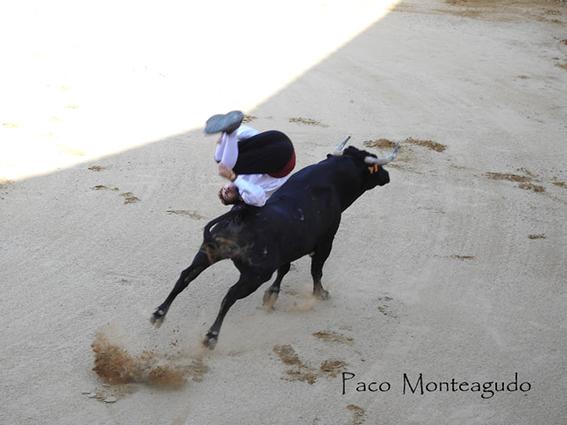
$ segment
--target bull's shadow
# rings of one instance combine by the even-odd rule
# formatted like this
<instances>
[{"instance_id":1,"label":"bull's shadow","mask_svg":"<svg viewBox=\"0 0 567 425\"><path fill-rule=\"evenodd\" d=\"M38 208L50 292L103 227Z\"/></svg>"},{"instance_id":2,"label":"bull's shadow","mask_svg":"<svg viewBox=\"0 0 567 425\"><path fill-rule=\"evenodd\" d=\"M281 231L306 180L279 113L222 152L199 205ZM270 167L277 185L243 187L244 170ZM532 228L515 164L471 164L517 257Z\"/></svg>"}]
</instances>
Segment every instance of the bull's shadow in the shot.
<instances>
[{"instance_id":1,"label":"bull's shadow","mask_svg":"<svg viewBox=\"0 0 567 425\"><path fill-rule=\"evenodd\" d=\"M182 272L172 291L151 317L152 324L160 325L175 298L202 272L216 262L230 258L240 273L240 278L229 290L222 302L217 318L207 333L203 344L212 349L216 345L224 317L235 302L253 293L277 271L277 277L264 295L263 304L270 309L277 299L283 277L288 273L292 262L306 255L311 255L311 273L313 280L313 294L320 299L327 299L329 295L321 283L323 265L331 252L333 240L339 227L342 212L366 191L389 183L389 174L382 166L396 158L398 145L387 158L381 159L370 153L350 146L344 150L340 147L337 152L320 162L306 167L291 176L287 182L271 196L266 205L260 208L246 205L237 206L227 213L212 220L205 226L203 242L191 265Z\"/></svg>"}]
</instances>

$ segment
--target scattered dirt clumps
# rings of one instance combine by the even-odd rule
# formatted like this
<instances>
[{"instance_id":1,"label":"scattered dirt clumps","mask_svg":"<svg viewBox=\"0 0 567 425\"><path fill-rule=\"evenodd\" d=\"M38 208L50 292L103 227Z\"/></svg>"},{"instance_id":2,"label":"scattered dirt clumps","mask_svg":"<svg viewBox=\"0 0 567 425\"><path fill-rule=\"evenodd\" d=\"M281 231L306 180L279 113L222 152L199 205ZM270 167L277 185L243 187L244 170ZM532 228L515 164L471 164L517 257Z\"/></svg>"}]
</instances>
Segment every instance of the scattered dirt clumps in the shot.
<instances>
[{"instance_id":1,"label":"scattered dirt clumps","mask_svg":"<svg viewBox=\"0 0 567 425\"><path fill-rule=\"evenodd\" d=\"M321 363L320 367L320 371L325 374L331 377L336 377L339 373L343 371L346 364L344 361L338 360L326 360Z\"/></svg>"},{"instance_id":2,"label":"scattered dirt clumps","mask_svg":"<svg viewBox=\"0 0 567 425\"><path fill-rule=\"evenodd\" d=\"M346 344L353 344L353 338L331 331L318 331L311 334L317 338L327 342L334 342Z\"/></svg>"},{"instance_id":3,"label":"scattered dirt clumps","mask_svg":"<svg viewBox=\"0 0 567 425\"><path fill-rule=\"evenodd\" d=\"M286 371L286 379L289 381L295 381L306 382L311 385L315 383L318 377L317 373L311 369L300 367L299 367Z\"/></svg>"},{"instance_id":4,"label":"scattered dirt clumps","mask_svg":"<svg viewBox=\"0 0 567 425\"><path fill-rule=\"evenodd\" d=\"M104 185L96 185L91 188L93 190L104 190L119 191L119 188L117 187L108 186Z\"/></svg>"},{"instance_id":5,"label":"scattered dirt clumps","mask_svg":"<svg viewBox=\"0 0 567 425\"><path fill-rule=\"evenodd\" d=\"M466 261L473 260L477 257L469 255L451 255L450 258L455 259L461 260L462 261Z\"/></svg>"},{"instance_id":6,"label":"scattered dirt clumps","mask_svg":"<svg viewBox=\"0 0 567 425\"><path fill-rule=\"evenodd\" d=\"M398 156L394 162L388 164L389 168L403 169L409 171L417 171L412 167L420 162L420 160L418 156L410 146L402 146L399 152ZM368 148L379 149L379 150L390 151L395 146L395 142L386 138L375 138L377 139L367 140L362 143Z\"/></svg>"},{"instance_id":7,"label":"scattered dirt clumps","mask_svg":"<svg viewBox=\"0 0 567 425\"><path fill-rule=\"evenodd\" d=\"M285 371L285 376L281 378L289 381L295 381L306 382L313 385L321 375L332 377L336 377L344 368L346 364L344 361L338 360L326 360L320 363L319 370L315 370L304 363L291 345L288 344L284 345L274 345L273 350L284 364L291 367Z\"/></svg>"},{"instance_id":8,"label":"scattered dirt clumps","mask_svg":"<svg viewBox=\"0 0 567 425\"><path fill-rule=\"evenodd\" d=\"M207 218L197 212L192 210L167 210L166 213L176 215L188 216L189 217L196 220L204 219Z\"/></svg>"},{"instance_id":9,"label":"scattered dirt clumps","mask_svg":"<svg viewBox=\"0 0 567 425\"><path fill-rule=\"evenodd\" d=\"M183 387L190 375L194 381L200 381L208 369L201 358L193 359L189 365L175 363L173 358L167 358L152 351L145 351L137 356L133 356L123 347L113 342L102 332L97 332L91 347L95 356L93 371L107 384L114 385L121 385L138 383L170 389L175 389Z\"/></svg>"},{"instance_id":10,"label":"scattered dirt clumps","mask_svg":"<svg viewBox=\"0 0 567 425\"><path fill-rule=\"evenodd\" d=\"M156 385L178 387L185 383L185 374L168 366L158 366L156 356L153 352L145 351L139 356L133 356L124 348L114 344L107 339L103 333L97 333L96 337L91 346L95 356L95 365L93 369L102 380L109 384L147 383L152 385Z\"/></svg>"},{"instance_id":11,"label":"scattered dirt clumps","mask_svg":"<svg viewBox=\"0 0 567 425\"><path fill-rule=\"evenodd\" d=\"M438 152L444 152L447 148L447 146L443 144L430 140L426 140L416 139L410 137L405 140L405 142L411 144L427 148L428 149Z\"/></svg>"},{"instance_id":12,"label":"scattered dirt clumps","mask_svg":"<svg viewBox=\"0 0 567 425\"><path fill-rule=\"evenodd\" d=\"M131 192L125 192L120 194L124 199L124 204L131 204L139 201L141 200L137 197Z\"/></svg>"},{"instance_id":13,"label":"scattered dirt clumps","mask_svg":"<svg viewBox=\"0 0 567 425\"><path fill-rule=\"evenodd\" d=\"M364 146L372 148L384 149L388 148L392 149L395 145L395 143L394 142L388 139L383 138L379 138L379 139L372 140L368 140L363 142Z\"/></svg>"},{"instance_id":14,"label":"scattered dirt clumps","mask_svg":"<svg viewBox=\"0 0 567 425\"><path fill-rule=\"evenodd\" d=\"M273 351L277 354L282 362L287 365L300 365L302 364L297 354L291 345L277 345L273 347Z\"/></svg>"},{"instance_id":15,"label":"scattered dirt clumps","mask_svg":"<svg viewBox=\"0 0 567 425\"><path fill-rule=\"evenodd\" d=\"M537 193L545 192L545 188L541 185L537 185L531 182L523 182L518 185L519 188L526 190L530 190Z\"/></svg>"},{"instance_id":16,"label":"scattered dirt clumps","mask_svg":"<svg viewBox=\"0 0 567 425\"><path fill-rule=\"evenodd\" d=\"M484 174L489 178L493 180L505 180L515 182L527 182L531 179L530 178L526 176L518 175L510 173L488 172Z\"/></svg>"},{"instance_id":17,"label":"scattered dirt clumps","mask_svg":"<svg viewBox=\"0 0 567 425\"><path fill-rule=\"evenodd\" d=\"M88 170L92 171L99 172L107 168L104 167L99 165L94 165L89 167L88 166Z\"/></svg>"},{"instance_id":18,"label":"scattered dirt clumps","mask_svg":"<svg viewBox=\"0 0 567 425\"><path fill-rule=\"evenodd\" d=\"M524 169L519 169L528 175L520 175L512 173L489 172L485 173L485 176L493 180L502 180L514 182L519 183L518 187L525 190L530 190L538 193L545 192L545 188L543 186L535 184L531 181L534 179L535 175Z\"/></svg>"},{"instance_id":19,"label":"scattered dirt clumps","mask_svg":"<svg viewBox=\"0 0 567 425\"><path fill-rule=\"evenodd\" d=\"M124 198L124 204L131 204L139 201L141 200L137 197L131 192L125 192L120 194L120 196ZM96 185L92 187L91 186L91 190L101 191L102 190L118 191L121 190L117 187L102 185Z\"/></svg>"},{"instance_id":20,"label":"scattered dirt clumps","mask_svg":"<svg viewBox=\"0 0 567 425\"><path fill-rule=\"evenodd\" d=\"M404 139L404 143L408 143L414 145L422 147L438 152L443 152L447 149L446 145L431 140L421 139L417 139L411 137ZM388 148L392 148L396 145L394 142L388 139L384 138L377 138L379 139L369 140L363 142L364 146L374 148L384 149Z\"/></svg>"},{"instance_id":21,"label":"scattered dirt clumps","mask_svg":"<svg viewBox=\"0 0 567 425\"><path fill-rule=\"evenodd\" d=\"M293 117L288 119L290 123L295 123L312 126L327 127L329 127L328 126L316 120L308 118L298 117Z\"/></svg>"},{"instance_id":22,"label":"scattered dirt clumps","mask_svg":"<svg viewBox=\"0 0 567 425\"><path fill-rule=\"evenodd\" d=\"M512 21L520 19L534 19L538 21L554 23L562 23L561 19L550 19L546 16L560 17L562 13L560 9L549 8L555 5L559 6L564 0L501 0L497 1L489 0L445 0L448 5L459 7L465 9L449 10L438 10L441 12L470 17L504 21Z\"/></svg>"},{"instance_id":23,"label":"scattered dirt clumps","mask_svg":"<svg viewBox=\"0 0 567 425\"><path fill-rule=\"evenodd\" d=\"M316 382L318 376L316 371L310 368L303 363L291 345L277 345L273 347L273 351L277 354L282 362L287 365L292 367L286 371L285 379L289 381L295 381L306 382L312 385Z\"/></svg>"},{"instance_id":24,"label":"scattered dirt clumps","mask_svg":"<svg viewBox=\"0 0 567 425\"><path fill-rule=\"evenodd\" d=\"M546 235L544 234L532 234L528 235L528 238L532 240L541 239L546 239Z\"/></svg>"}]
</instances>

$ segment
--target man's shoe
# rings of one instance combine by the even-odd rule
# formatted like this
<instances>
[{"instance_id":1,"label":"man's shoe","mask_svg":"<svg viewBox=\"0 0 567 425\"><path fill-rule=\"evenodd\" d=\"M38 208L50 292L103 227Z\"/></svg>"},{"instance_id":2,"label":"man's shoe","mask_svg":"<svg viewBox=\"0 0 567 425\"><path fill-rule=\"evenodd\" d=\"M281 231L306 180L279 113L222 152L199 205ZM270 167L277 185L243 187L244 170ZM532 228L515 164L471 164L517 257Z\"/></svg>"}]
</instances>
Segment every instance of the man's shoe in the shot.
<instances>
[{"instance_id":1,"label":"man's shoe","mask_svg":"<svg viewBox=\"0 0 567 425\"><path fill-rule=\"evenodd\" d=\"M240 111L235 110L230 112L226 114L219 114L211 116L207 121L204 131L207 134L213 134L217 133L222 132L230 133L237 129L241 124L244 118L244 114Z\"/></svg>"}]
</instances>

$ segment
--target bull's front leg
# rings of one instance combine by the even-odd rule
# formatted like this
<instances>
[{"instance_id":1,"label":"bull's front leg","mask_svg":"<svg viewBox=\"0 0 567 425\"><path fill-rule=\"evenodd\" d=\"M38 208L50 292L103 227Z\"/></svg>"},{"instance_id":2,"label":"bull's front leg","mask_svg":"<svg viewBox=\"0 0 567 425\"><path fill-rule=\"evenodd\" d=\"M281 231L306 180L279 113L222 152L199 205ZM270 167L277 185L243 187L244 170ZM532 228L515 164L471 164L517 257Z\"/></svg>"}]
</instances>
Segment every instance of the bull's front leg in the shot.
<instances>
[{"instance_id":1,"label":"bull's front leg","mask_svg":"<svg viewBox=\"0 0 567 425\"><path fill-rule=\"evenodd\" d=\"M288 273L290 269L291 263L287 263L279 268L278 269L276 278L272 285L265 291L263 299L263 304L264 308L268 311L272 310L277 299L280 291L280 287L283 277Z\"/></svg>"},{"instance_id":2,"label":"bull's front leg","mask_svg":"<svg viewBox=\"0 0 567 425\"><path fill-rule=\"evenodd\" d=\"M325 239L318 243L312 255L311 269L311 273L313 280L313 295L317 298L323 300L327 300L330 296L328 291L323 288L321 281L323 273L322 272L323 266L331 251L334 234L330 237Z\"/></svg>"},{"instance_id":3,"label":"bull's front leg","mask_svg":"<svg viewBox=\"0 0 567 425\"><path fill-rule=\"evenodd\" d=\"M195 257L191 265L187 269L183 270L173 289L163 303L155 310L150 319L151 323L158 327L161 325L173 301L188 285L191 281L195 279L198 275L212 264L207 255L202 251L200 251Z\"/></svg>"},{"instance_id":4,"label":"bull's front leg","mask_svg":"<svg viewBox=\"0 0 567 425\"><path fill-rule=\"evenodd\" d=\"M225 316L234 303L238 300L246 297L255 291L265 282L270 279L272 273L264 273L260 274L256 273L243 273L236 284L231 287L223 299L219 312L215 321L207 333L203 341L203 345L213 350L217 342L221 327Z\"/></svg>"}]
</instances>

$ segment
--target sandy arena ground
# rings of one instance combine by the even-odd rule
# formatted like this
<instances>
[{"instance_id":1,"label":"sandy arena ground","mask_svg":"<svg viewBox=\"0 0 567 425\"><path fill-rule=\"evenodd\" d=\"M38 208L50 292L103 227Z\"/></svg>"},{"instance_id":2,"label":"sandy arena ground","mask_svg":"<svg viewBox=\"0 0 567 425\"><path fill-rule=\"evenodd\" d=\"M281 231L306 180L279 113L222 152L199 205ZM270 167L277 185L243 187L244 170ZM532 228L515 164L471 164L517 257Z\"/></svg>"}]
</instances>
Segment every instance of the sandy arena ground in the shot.
<instances>
[{"instance_id":1,"label":"sandy arena ground","mask_svg":"<svg viewBox=\"0 0 567 425\"><path fill-rule=\"evenodd\" d=\"M254 1L195 7L182 3L97 3L88 9L68 1L19 3L3 7L0 119L0 308L6 317L1 332L0 424L169 424L173 425L270 424L433 424L564 425L567 418L567 296L565 282L567 274L567 6L561 1L416 0L380 2L291 2L275 6ZM348 134L354 144L376 153L388 151L389 141L403 141L400 157L390 168L391 184L367 193L346 211L322 280L332 299L314 301L307 257L297 262L285 279L276 309L269 314L261 308L264 287L232 308L226 319L215 351L201 349L200 340L216 316L222 297L238 277L232 263L222 262L204 272L174 303L161 329L154 329L147 320L196 253L206 221L226 211L215 195L221 183L212 159L214 141L201 133L207 116L237 108L245 110L251 125L261 130L280 129L295 141L299 168L322 159ZM511 382L517 375L523 390L496 392L436 391L439 382ZM422 373L425 394L403 393L404 373L413 385ZM343 372L356 375L343 388Z\"/></svg>"}]
</instances>

